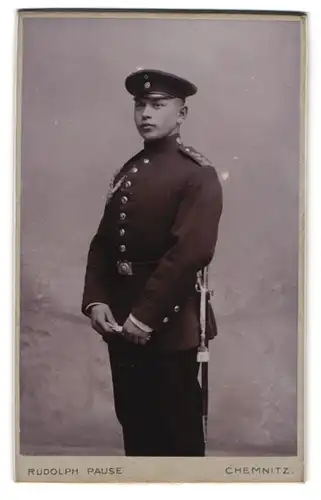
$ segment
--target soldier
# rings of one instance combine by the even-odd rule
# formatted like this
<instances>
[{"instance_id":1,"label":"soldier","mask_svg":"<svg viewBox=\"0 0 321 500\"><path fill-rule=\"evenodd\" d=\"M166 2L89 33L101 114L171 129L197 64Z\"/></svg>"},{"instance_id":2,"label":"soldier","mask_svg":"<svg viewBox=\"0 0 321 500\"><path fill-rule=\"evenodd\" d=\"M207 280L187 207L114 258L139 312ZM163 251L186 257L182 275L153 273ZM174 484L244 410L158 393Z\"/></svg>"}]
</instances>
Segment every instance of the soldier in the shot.
<instances>
[{"instance_id":1,"label":"soldier","mask_svg":"<svg viewBox=\"0 0 321 500\"><path fill-rule=\"evenodd\" d=\"M143 149L126 163L115 177L98 230L91 243L88 256L82 307L82 311L91 318L92 327L100 334L108 345L113 384L115 411L123 431L125 454L129 456L204 456L205 448L202 421L201 393L198 377L197 349L200 341L200 295L197 290L196 274L210 263L214 253L222 207L222 192L217 173L211 163L193 149L184 146L180 137L180 127L187 115L186 98L196 93L197 88L187 80L158 70L138 70L127 77L125 83L127 91L134 96L134 118L137 129L144 141ZM207 341L216 335L216 322L209 306Z\"/></svg>"}]
</instances>

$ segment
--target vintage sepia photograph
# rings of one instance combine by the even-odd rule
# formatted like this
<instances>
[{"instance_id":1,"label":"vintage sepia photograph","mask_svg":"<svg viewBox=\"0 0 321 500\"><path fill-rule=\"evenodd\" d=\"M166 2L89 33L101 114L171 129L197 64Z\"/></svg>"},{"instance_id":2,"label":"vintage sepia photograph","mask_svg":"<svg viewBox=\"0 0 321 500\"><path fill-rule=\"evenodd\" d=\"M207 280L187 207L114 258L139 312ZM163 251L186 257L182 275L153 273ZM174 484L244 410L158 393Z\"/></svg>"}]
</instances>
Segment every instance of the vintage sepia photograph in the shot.
<instances>
[{"instance_id":1,"label":"vintage sepia photograph","mask_svg":"<svg viewBox=\"0 0 321 500\"><path fill-rule=\"evenodd\" d=\"M304 481L304 323L306 15L298 12L254 12L47 10L21 10L17 13L16 200L16 481L86 482L141 481L229 482L234 481Z\"/></svg>"}]
</instances>

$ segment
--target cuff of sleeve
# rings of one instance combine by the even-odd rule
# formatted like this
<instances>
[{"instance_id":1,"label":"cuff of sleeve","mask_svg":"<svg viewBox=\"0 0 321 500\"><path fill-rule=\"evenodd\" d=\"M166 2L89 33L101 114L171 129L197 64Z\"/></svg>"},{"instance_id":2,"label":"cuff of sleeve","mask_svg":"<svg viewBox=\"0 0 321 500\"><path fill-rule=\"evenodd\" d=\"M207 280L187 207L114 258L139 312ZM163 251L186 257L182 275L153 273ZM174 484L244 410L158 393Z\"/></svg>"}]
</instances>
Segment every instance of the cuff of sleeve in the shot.
<instances>
[{"instance_id":1,"label":"cuff of sleeve","mask_svg":"<svg viewBox=\"0 0 321 500\"><path fill-rule=\"evenodd\" d=\"M145 332L150 333L154 330L147 325L143 323L138 320L131 314L129 316L130 319L135 325L136 326Z\"/></svg>"},{"instance_id":2,"label":"cuff of sleeve","mask_svg":"<svg viewBox=\"0 0 321 500\"><path fill-rule=\"evenodd\" d=\"M88 317L90 309L90 308L94 306L95 305L104 304L101 302L96 302L88 304L85 308L85 313Z\"/></svg>"}]
</instances>

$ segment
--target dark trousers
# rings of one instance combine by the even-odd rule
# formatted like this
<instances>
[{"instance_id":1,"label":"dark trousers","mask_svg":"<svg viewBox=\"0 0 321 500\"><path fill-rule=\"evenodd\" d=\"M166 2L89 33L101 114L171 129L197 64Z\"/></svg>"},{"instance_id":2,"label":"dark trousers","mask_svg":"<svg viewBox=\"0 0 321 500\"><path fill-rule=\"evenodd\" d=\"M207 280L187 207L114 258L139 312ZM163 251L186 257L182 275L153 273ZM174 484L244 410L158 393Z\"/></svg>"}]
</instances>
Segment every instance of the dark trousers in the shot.
<instances>
[{"instance_id":1,"label":"dark trousers","mask_svg":"<svg viewBox=\"0 0 321 500\"><path fill-rule=\"evenodd\" d=\"M201 390L197 378L199 366L196 360L197 349L167 353L156 352L146 346L138 346L120 339L109 344L109 351L113 383L115 409L118 420L122 426L125 452L126 456L204 456L205 450L202 420Z\"/></svg>"}]
</instances>

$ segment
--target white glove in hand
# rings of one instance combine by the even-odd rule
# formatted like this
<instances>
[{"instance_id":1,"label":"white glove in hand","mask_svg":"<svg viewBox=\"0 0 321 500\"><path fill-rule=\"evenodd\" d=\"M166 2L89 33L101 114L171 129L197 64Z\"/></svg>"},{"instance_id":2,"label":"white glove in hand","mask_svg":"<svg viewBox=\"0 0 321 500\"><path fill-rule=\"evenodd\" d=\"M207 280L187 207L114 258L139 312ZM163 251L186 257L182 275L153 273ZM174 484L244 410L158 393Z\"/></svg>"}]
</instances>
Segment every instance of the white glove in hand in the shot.
<instances>
[{"instance_id":1,"label":"white glove in hand","mask_svg":"<svg viewBox=\"0 0 321 500\"><path fill-rule=\"evenodd\" d=\"M90 312L91 322L93 329L102 335L110 334L115 333L122 333L122 327L118 325L109 306L107 304L99 303L101 304L96 304L91 307Z\"/></svg>"}]
</instances>

